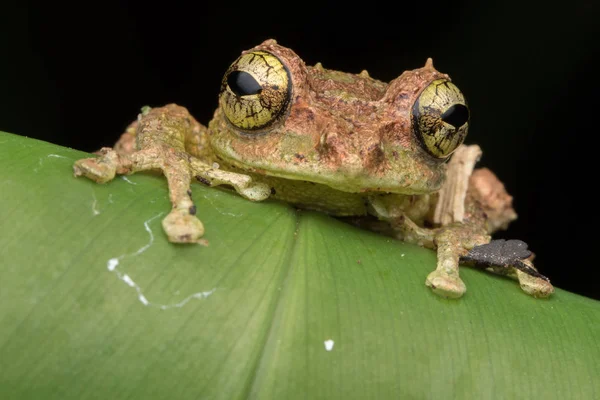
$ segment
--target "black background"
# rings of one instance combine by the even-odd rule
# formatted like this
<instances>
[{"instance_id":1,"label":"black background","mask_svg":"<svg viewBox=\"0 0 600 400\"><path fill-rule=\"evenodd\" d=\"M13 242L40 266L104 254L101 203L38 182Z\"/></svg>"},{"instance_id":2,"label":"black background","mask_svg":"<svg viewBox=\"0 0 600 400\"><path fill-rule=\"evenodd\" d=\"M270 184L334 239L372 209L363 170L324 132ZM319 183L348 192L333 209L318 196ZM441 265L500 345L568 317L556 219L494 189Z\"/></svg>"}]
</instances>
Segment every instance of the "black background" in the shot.
<instances>
[{"instance_id":1,"label":"black background","mask_svg":"<svg viewBox=\"0 0 600 400\"><path fill-rule=\"evenodd\" d=\"M520 238L537 254L536 266L559 287L600 300L600 286L592 279L599 263L593 258L599 244L593 228L599 198L591 192L597 187L598 81L598 56L600 36L599 7L592 1L572 1L553 6L553 2L501 1L431 1L384 4L365 2L360 4L292 1L273 3L247 1L243 4L166 1L155 4L149 0L133 2L105 2L66 4L51 2L23 2L2 6L0 78L0 129L90 152L102 146L111 146L142 105L157 106L172 102L186 106L199 121L207 124L215 108L222 73L240 53L270 37L295 50L309 65L320 61L327 68L357 73L366 68L374 78L389 82L404 70L422 66L427 57L433 57L436 69L449 74L466 96L471 109L471 129L466 143L478 143L484 151L480 166L489 167L505 182L520 218L497 237Z\"/></svg>"}]
</instances>

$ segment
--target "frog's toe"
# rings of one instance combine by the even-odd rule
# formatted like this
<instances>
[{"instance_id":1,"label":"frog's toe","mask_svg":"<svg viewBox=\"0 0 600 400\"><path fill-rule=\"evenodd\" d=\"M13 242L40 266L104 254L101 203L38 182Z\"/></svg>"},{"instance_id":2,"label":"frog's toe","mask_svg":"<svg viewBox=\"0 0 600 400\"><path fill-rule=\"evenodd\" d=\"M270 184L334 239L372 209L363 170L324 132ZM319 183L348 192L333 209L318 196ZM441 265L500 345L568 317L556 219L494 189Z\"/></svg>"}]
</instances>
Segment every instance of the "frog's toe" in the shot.
<instances>
[{"instance_id":1,"label":"frog's toe","mask_svg":"<svg viewBox=\"0 0 600 400\"><path fill-rule=\"evenodd\" d=\"M98 183L105 183L113 179L116 174L117 166L116 153L112 152L112 149L108 149L102 148L102 157L98 158L89 158L77 160L73 166L73 170L75 177L84 176Z\"/></svg>"},{"instance_id":2,"label":"frog's toe","mask_svg":"<svg viewBox=\"0 0 600 400\"><path fill-rule=\"evenodd\" d=\"M538 277L530 275L527 273L520 270L516 271L521 289L528 294L536 298L545 298L550 296L554 292L554 288L552 284L545 279Z\"/></svg>"},{"instance_id":3,"label":"frog's toe","mask_svg":"<svg viewBox=\"0 0 600 400\"><path fill-rule=\"evenodd\" d=\"M271 192L271 188L267 185L263 183L253 183L244 188L240 188L238 191L242 196L252 201L260 201L264 200L270 196Z\"/></svg>"},{"instance_id":4,"label":"frog's toe","mask_svg":"<svg viewBox=\"0 0 600 400\"><path fill-rule=\"evenodd\" d=\"M112 165L98 162L97 159L90 158L76 161L73 167L74 176L84 176L98 183L105 183L115 178L116 171L116 167Z\"/></svg>"},{"instance_id":5,"label":"frog's toe","mask_svg":"<svg viewBox=\"0 0 600 400\"><path fill-rule=\"evenodd\" d=\"M426 285L430 287L434 293L443 297L452 299L459 298L466 292L466 287L463 281L457 276L453 276L436 270L429 274L426 281Z\"/></svg>"},{"instance_id":6,"label":"frog's toe","mask_svg":"<svg viewBox=\"0 0 600 400\"><path fill-rule=\"evenodd\" d=\"M162 221L163 228L168 237L169 241L175 243L199 243L204 244L205 242L200 239L204 233L204 227L201 221L194 215L184 212L174 210L166 217Z\"/></svg>"}]
</instances>

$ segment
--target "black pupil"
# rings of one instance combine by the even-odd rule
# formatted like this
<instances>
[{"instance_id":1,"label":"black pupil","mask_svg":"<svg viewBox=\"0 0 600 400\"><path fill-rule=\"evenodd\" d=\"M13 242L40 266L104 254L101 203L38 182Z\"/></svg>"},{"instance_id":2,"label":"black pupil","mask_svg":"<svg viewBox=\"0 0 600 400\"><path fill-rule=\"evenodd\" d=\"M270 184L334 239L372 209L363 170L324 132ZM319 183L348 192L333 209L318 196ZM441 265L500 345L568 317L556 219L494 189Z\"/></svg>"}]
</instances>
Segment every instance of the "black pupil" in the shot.
<instances>
[{"instance_id":1,"label":"black pupil","mask_svg":"<svg viewBox=\"0 0 600 400\"><path fill-rule=\"evenodd\" d=\"M258 82L249 73L242 71L232 71L227 78L227 83L230 88L236 95L240 96L244 96L258 94L262 91L262 88Z\"/></svg>"},{"instance_id":2,"label":"black pupil","mask_svg":"<svg viewBox=\"0 0 600 400\"><path fill-rule=\"evenodd\" d=\"M469 113L468 109L465 105L459 104L455 104L446 111L441 115L441 119L445 122L453 126L457 129L464 125L468 121L469 117Z\"/></svg>"}]
</instances>

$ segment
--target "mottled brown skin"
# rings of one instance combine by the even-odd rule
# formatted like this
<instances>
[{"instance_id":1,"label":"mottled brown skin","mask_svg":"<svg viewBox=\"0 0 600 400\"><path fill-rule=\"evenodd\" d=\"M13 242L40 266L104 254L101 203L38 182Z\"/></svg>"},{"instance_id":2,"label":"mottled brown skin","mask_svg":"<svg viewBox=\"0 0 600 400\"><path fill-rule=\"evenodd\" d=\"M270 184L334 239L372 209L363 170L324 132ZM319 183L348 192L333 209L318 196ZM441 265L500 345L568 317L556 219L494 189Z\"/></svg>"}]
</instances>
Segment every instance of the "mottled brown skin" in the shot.
<instances>
[{"instance_id":1,"label":"mottled brown skin","mask_svg":"<svg viewBox=\"0 0 600 400\"><path fill-rule=\"evenodd\" d=\"M337 216L374 216L385 223L399 239L436 249L438 256L438 267L425 281L437 294L451 298L461 297L467 291L458 274L459 258L476 245L489 242L491 232L506 226L515 217L510 198L493 174L475 173L465 199L465 215L450 224L441 225L433 218L439 190L444 184L448 158L437 158L425 151L415 136L412 119L412 108L424 89L434 80L451 78L435 70L430 60L424 67L406 72L388 84L370 78L367 73L353 74L323 69L322 65L308 66L291 50L269 40L248 51L265 51L277 57L287 69L291 82L289 105L283 114L262 130L246 131L235 126L225 117L222 103L207 127L202 126L182 107L173 104L158 108L145 109L113 148L100 150L101 157L76 161L74 168L75 176L83 175L100 183L108 182L117 174L127 174L149 169L160 169L167 177L173 208L162 224L170 241L182 243L202 243L203 225L197 217L190 190L190 180L195 179L208 186L229 185L246 198L257 201L270 197L289 202L303 208L315 209ZM548 296L554 290L548 282L512 270L526 292L538 297ZM463 162L454 158L449 162Z\"/></svg>"}]
</instances>

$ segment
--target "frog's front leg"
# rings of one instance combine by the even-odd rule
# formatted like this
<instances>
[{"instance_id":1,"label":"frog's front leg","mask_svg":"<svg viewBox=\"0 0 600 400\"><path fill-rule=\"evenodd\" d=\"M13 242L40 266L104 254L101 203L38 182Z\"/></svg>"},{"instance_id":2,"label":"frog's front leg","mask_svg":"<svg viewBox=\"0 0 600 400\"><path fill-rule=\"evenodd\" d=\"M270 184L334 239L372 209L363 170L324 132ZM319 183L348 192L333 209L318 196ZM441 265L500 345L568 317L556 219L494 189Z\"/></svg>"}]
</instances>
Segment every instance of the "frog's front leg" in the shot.
<instances>
[{"instance_id":1,"label":"frog's front leg","mask_svg":"<svg viewBox=\"0 0 600 400\"><path fill-rule=\"evenodd\" d=\"M267 198L271 192L266 184L253 182L250 176L219 170L192 156L185 151L185 140L192 132L194 121L185 108L174 105L169 105L164 107L152 109L145 109L139 118L136 129L136 151L120 152L105 147L99 152L100 158L89 158L76 161L74 165L74 176L85 176L99 183L105 183L113 179L118 174L131 174L139 171L160 169L167 179L172 209L162 223L165 232L172 243L204 243L200 238L204 233L203 223L196 217L196 207L193 202L190 186L193 177L211 185L230 185L246 198L257 201Z\"/></svg>"},{"instance_id":2,"label":"frog's front leg","mask_svg":"<svg viewBox=\"0 0 600 400\"><path fill-rule=\"evenodd\" d=\"M269 197L271 193L271 188L267 184L259 182L255 182L250 176L246 175L222 170L210 166L197 159L191 158L191 168L196 179L200 182L210 187L220 185L228 185L232 187L241 195L247 199L253 201L261 201Z\"/></svg>"},{"instance_id":3,"label":"frog's front leg","mask_svg":"<svg viewBox=\"0 0 600 400\"><path fill-rule=\"evenodd\" d=\"M185 155L174 151L169 147L159 145L153 146L128 154L118 154L115 150L107 148L101 149L101 158L91 158L79 160L74 165L74 176L84 176L98 183L105 183L113 179L117 175L131 174L140 171L160 169L167 179L172 210L162 222L163 227L170 241L180 243L188 243L199 242L204 232L203 224L196 216L196 208L192 201L190 187L191 177L191 169Z\"/></svg>"}]
</instances>

